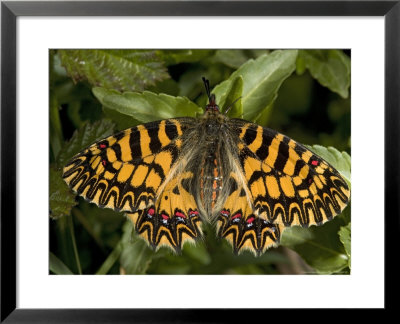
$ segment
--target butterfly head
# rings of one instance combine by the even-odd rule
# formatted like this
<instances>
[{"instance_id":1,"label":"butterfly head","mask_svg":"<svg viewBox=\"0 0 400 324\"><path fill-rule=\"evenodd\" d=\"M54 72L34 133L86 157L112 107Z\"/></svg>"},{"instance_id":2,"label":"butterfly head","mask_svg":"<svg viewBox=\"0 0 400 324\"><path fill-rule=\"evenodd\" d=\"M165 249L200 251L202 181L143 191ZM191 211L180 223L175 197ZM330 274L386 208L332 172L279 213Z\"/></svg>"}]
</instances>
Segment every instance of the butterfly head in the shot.
<instances>
[{"instance_id":1,"label":"butterfly head","mask_svg":"<svg viewBox=\"0 0 400 324\"><path fill-rule=\"evenodd\" d=\"M211 95L209 98L209 102L206 106L206 111L214 111L218 112L220 111L219 107L216 103L215 96L216 95L212 94Z\"/></svg>"},{"instance_id":2,"label":"butterfly head","mask_svg":"<svg viewBox=\"0 0 400 324\"><path fill-rule=\"evenodd\" d=\"M207 104L205 108L206 112L209 112L220 113L221 111L219 107L216 103L216 98L214 94L211 94L209 83L209 80L208 80L203 77L202 78L203 82L205 86L206 92L209 99L209 103ZM225 109L225 111L221 113L226 116L231 109L234 105L235 103L241 99L241 97L239 97L231 103L229 107Z\"/></svg>"},{"instance_id":3,"label":"butterfly head","mask_svg":"<svg viewBox=\"0 0 400 324\"><path fill-rule=\"evenodd\" d=\"M216 103L216 99L214 94L211 94L210 89L209 80L208 80L203 77L202 78L202 79L204 83L209 102L206 106L206 111L220 112L219 106Z\"/></svg>"}]
</instances>

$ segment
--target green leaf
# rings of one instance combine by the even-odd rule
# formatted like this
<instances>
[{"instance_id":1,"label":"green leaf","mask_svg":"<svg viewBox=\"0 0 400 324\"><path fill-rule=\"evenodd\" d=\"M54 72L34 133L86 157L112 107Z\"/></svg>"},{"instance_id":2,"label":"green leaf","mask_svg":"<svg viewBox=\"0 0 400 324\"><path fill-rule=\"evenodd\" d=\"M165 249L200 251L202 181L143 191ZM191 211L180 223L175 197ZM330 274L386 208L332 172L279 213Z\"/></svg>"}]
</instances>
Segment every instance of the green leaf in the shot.
<instances>
[{"instance_id":1,"label":"green leaf","mask_svg":"<svg viewBox=\"0 0 400 324\"><path fill-rule=\"evenodd\" d=\"M312 267L319 273L328 274L339 272L347 268L349 264L349 258L343 245L339 238L338 231L347 224L350 218L350 207L347 207L341 215L319 227L315 226L308 228L303 228L299 226L295 226L285 229L282 234L281 241L281 245L288 247L295 251Z\"/></svg>"},{"instance_id":2,"label":"green leaf","mask_svg":"<svg viewBox=\"0 0 400 324\"><path fill-rule=\"evenodd\" d=\"M147 89L147 91L154 92L158 94L163 93L170 94L168 95L178 96L179 94L179 86L177 82L172 79L168 79L161 82L158 82L156 86L152 86Z\"/></svg>"},{"instance_id":3,"label":"green leaf","mask_svg":"<svg viewBox=\"0 0 400 324\"><path fill-rule=\"evenodd\" d=\"M111 120L103 119L94 123L87 123L83 125L80 129L75 132L69 142L66 143L58 156L57 160L57 164L59 167L64 166L65 163L76 154L80 152L83 149L97 141L113 134L115 125Z\"/></svg>"},{"instance_id":4,"label":"green leaf","mask_svg":"<svg viewBox=\"0 0 400 324\"><path fill-rule=\"evenodd\" d=\"M333 147L326 147L318 145L309 146L305 145L307 147L312 151L323 158L329 163L337 170L339 171L348 183L350 186L351 182L351 159L350 155L346 152L340 152Z\"/></svg>"},{"instance_id":5,"label":"green leaf","mask_svg":"<svg viewBox=\"0 0 400 324\"><path fill-rule=\"evenodd\" d=\"M306 70L307 68L306 66L304 57L299 54L297 58L296 65L296 72L298 75L302 75Z\"/></svg>"},{"instance_id":6,"label":"green leaf","mask_svg":"<svg viewBox=\"0 0 400 324\"><path fill-rule=\"evenodd\" d=\"M273 113L273 109L275 102L275 100L273 100L258 116L255 121L255 123L260 125L262 126L266 126L269 124L269 120L271 116Z\"/></svg>"},{"instance_id":7,"label":"green leaf","mask_svg":"<svg viewBox=\"0 0 400 324\"><path fill-rule=\"evenodd\" d=\"M79 222L100 248L104 251L104 247L109 247L114 248L120 239L120 229L125 220L122 212L117 212L107 208L100 208L94 204L87 202L81 199L78 208L73 208L72 213L75 219Z\"/></svg>"},{"instance_id":8,"label":"green leaf","mask_svg":"<svg viewBox=\"0 0 400 324\"><path fill-rule=\"evenodd\" d=\"M50 168L49 199L50 217L55 218L70 215L71 210L77 203L75 199L75 195L70 191L68 187L65 183L62 178L61 171L56 170L52 165Z\"/></svg>"},{"instance_id":9,"label":"green leaf","mask_svg":"<svg viewBox=\"0 0 400 324\"><path fill-rule=\"evenodd\" d=\"M345 226L341 227L338 234L339 234L340 241L341 241L344 247L346 253L349 259L348 260L348 265L350 269L351 267L351 222L350 222Z\"/></svg>"},{"instance_id":10,"label":"green leaf","mask_svg":"<svg viewBox=\"0 0 400 324\"><path fill-rule=\"evenodd\" d=\"M79 50L59 50L58 54L64 67L75 82L83 80L87 80L92 86L98 86L121 91L141 91L154 84L169 77L165 67L155 51L151 50L118 50L110 49L106 50L102 49L85 49Z\"/></svg>"},{"instance_id":11,"label":"green leaf","mask_svg":"<svg viewBox=\"0 0 400 324\"><path fill-rule=\"evenodd\" d=\"M204 244L190 244L190 243L184 245L182 250L183 256L187 257L188 259L196 261L204 265L208 265L211 261L211 257L206 248Z\"/></svg>"},{"instance_id":12,"label":"green leaf","mask_svg":"<svg viewBox=\"0 0 400 324\"><path fill-rule=\"evenodd\" d=\"M129 116L122 114L115 110L106 108L105 106L102 107L104 115L109 119L113 121L116 125L116 130L120 131L123 130L142 124L140 121L130 116Z\"/></svg>"},{"instance_id":13,"label":"green leaf","mask_svg":"<svg viewBox=\"0 0 400 324\"><path fill-rule=\"evenodd\" d=\"M248 56L246 55L244 50L221 49L216 51L214 58L213 56L214 61L222 63L232 68L236 69L238 68L248 60Z\"/></svg>"},{"instance_id":14,"label":"green leaf","mask_svg":"<svg viewBox=\"0 0 400 324\"><path fill-rule=\"evenodd\" d=\"M133 228L132 223L128 220L123 227L122 247L122 251L120 257L120 263L121 267L125 270L126 274L144 274L149 266L155 254L143 239L139 238L137 235L133 234Z\"/></svg>"},{"instance_id":15,"label":"green leaf","mask_svg":"<svg viewBox=\"0 0 400 324\"><path fill-rule=\"evenodd\" d=\"M229 79L216 86L212 92L216 95L218 104L220 98L223 98L230 89L233 82L238 76L242 76L243 82L242 104L244 113L243 118L247 120L254 121L262 112L266 108L274 101L278 93L279 88L285 79L290 76L295 69L295 64L297 56L297 50L277 50L269 54L262 55L255 60L251 59L244 64L229 77Z\"/></svg>"},{"instance_id":16,"label":"green leaf","mask_svg":"<svg viewBox=\"0 0 400 324\"><path fill-rule=\"evenodd\" d=\"M50 133L52 134L50 137L50 144L51 150L53 154L53 157L56 157L61 149L63 141L63 138L61 122L59 114L59 104L53 90L50 90Z\"/></svg>"},{"instance_id":17,"label":"green leaf","mask_svg":"<svg viewBox=\"0 0 400 324\"><path fill-rule=\"evenodd\" d=\"M215 50L205 49L182 49L178 50L157 50L156 52L158 57L165 62L166 65L172 65L180 63L187 63L200 61L202 59L211 56L215 53Z\"/></svg>"},{"instance_id":18,"label":"green leaf","mask_svg":"<svg viewBox=\"0 0 400 324\"><path fill-rule=\"evenodd\" d=\"M313 77L322 85L328 88L332 91L338 93L341 97L346 98L348 97L350 84L350 74L351 70L350 63L350 58L341 50L331 49L333 50L299 50L299 57L298 70L301 70L303 65L308 69Z\"/></svg>"},{"instance_id":19,"label":"green leaf","mask_svg":"<svg viewBox=\"0 0 400 324\"><path fill-rule=\"evenodd\" d=\"M74 274L58 257L51 252L50 251L49 260L49 265L50 271L56 274L61 275L72 275Z\"/></svg>"},{"instance_id":20,"label":"green leaf","mask_svg":"<svg viewBox=\"0 0 400 324\"><path fill-rule=\"evenodd\" d=\"M228 114L229 117L234 118L241 118L243 114L242 99L241 99L243 87L243 79L241 76L237 76L230 85L230 87L224 95L219 102L221 111L224 112L230 107Z\"/></svg>"},{"instance_id":21,"label":"green leaf","mask_svg":"<svg viewBox=\"0 0 400 324\"><path fill-rule=\"evenodd\" d=\"M201 113L202 109L185 97L175 97L164 94L157 94L147 91L140 93L126 92L122 94L103 88L94 88L93 92L96 97L102 104L105 110L112 110L126 119L137 120L144 123L162 119L166 119L176 117L181 117L188 116L195 117L197 113Z\"/></svg>"}]
</instances>

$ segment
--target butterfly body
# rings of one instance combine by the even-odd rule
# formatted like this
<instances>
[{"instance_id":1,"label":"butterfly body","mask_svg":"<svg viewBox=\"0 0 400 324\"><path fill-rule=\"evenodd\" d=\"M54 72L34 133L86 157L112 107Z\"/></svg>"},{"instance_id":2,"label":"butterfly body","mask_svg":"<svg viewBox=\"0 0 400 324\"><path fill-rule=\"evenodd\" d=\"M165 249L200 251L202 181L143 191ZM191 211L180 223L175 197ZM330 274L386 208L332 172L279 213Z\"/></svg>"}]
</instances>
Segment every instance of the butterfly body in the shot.
<instances>
[{"instance_id":1,"label":"butterfly body","mask_svg":"<svg viewBox=\"0 0 400 324\"><path fill-rule=\"evenodd\" d=\"M221 206L226 199L228 183L227 180L231 170L230 162L235 152L232 148L232 140L227 123L228 118L224 116L217 110L206 110L205 114L199 118L198 123L193 131L186 140L188 144L187 148L188 162L187 169L192 170L194 175L192 185L190 191L195 194L196 202L203 218L209 222L215 222L218 213Z\"/></svg>"},{"instance_id":2,"label":"butterfly body","mask_svg":"<svg viewBox=\"0 0 400 324\"><path fill-rule=\"evenodd\" d=\"M97 205L125 212L135 225L137 233L156 249L163 245L170 247L179 252L184 242L194 242L202 237L201 223L214 224L218 236L228 240L236 253L248 249L258 255L279 242L280 236L285 227L296 225L306 226L319 225L331 219L342 211L349 201L350 192L345 180L331 165L297 142L273 130L239 119L232 119L221 113L213 95L208 94L210 99L203 115L198 118L183 117L148 123L134 127L95 143L75 156L65 167L63 176L68 185L79 194Z\"/></svg>"}]
</instances>

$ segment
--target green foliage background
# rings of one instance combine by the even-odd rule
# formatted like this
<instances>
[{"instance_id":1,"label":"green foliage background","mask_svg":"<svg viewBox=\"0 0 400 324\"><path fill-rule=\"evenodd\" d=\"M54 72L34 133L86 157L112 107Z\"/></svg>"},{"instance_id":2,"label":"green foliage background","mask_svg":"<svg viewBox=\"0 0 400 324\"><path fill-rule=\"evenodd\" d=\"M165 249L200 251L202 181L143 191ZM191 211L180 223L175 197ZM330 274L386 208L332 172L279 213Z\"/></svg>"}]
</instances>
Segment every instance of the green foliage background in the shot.
<instances>
[{"instance_id":1,"label":"green foliage background","mask_svg":"<svg viewBox=\"0 0 400 324\"><path fill-rule=\"evenodd\" d=\"M50 273L57 274L266 274L293 273L314 273L333 274L350 272L351 246L350 206L339 216L322 226L309 228L293 227L284 231L280 247L271 249L258 259L247 251L236 257L227 242L216 239L208 229L207 239L194 246L186 244L181 255L173 255L166 247L155 252L133 234L132 224L122 214L95 206L74 195L61 178L61 170L67 160L90 144L117 131L150 121L181 116L194 116L201 114L207 101L201 76L208 78L221 108L225 108L239 98L228 112L231 117L239 117L276 130L304 144L336 167L350 183L350 51L340 50L160 50L50 50L50 61L50 198Z\"/></svg>"}]
</instances>

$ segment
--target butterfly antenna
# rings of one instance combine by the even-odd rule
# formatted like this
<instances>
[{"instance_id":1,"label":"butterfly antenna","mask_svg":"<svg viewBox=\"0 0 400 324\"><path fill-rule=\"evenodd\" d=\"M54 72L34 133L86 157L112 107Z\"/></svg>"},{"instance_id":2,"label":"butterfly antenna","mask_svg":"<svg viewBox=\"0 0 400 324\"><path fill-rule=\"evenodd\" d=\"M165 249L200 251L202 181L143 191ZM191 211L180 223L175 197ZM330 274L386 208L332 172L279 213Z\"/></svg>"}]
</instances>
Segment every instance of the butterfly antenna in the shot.
<instances>
[{"instance_id":1,"label":"butterfly antenna","mask_svg":"<svg viewBox=\"0 0 400 324\"><path fill-rule=\"evenodd\" d=\"M224 115L228 115L227 114L237 101L241 99L242 97L241 95L240 97L233 101L227 109L225 110Z\"/></svg>"},{"instance_id":2,"label":"butterfly antenna","mask_svg":"<svg viewBox=\"0 0 400 324\"><path fill-rule=\"evenodd\" d=\"M209 80L208 80L204 77L202 77L203 82L206 90L207 95L210 101L211 98L211 96L210 89Z\"/></svg>"}]
</instances>

